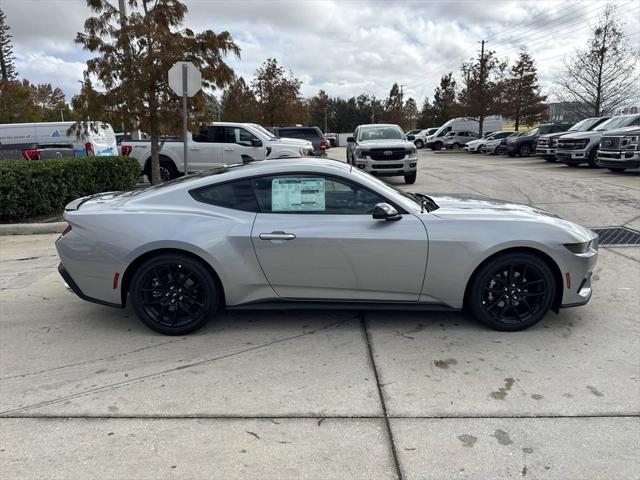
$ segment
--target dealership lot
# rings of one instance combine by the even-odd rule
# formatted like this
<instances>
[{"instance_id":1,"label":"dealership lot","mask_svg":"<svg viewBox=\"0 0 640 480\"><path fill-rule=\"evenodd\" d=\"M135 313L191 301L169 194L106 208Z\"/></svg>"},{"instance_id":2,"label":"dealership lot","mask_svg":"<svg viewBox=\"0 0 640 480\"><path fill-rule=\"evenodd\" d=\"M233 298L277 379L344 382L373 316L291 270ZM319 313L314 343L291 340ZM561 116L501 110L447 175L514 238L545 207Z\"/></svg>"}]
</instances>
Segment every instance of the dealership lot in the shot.
<instances>
[{"instance_id":1,"label":"dealership lot","mask_svg":"<svg viewBox=\"0 0 640 480\"><path fill-rule=\"evenodd\" d=\"M459 313L345 312L236 312L225 315L193 335L171 338L149 331L137 320L131 309L117 310L83 302L66 291L55 269L54 235L0 237L1 283L0 472L4 478L35 478L46 472L56 478L400 478L639 478L640 463L634 454L640 445L640 267L640 247L602 248L594 279L594 296L587 306L551 314L538 325L519 333L493 332ZM538 158L513 158L420 150L417 184L405 188L400 177L387 180L406 189L430 193L462 193L488 196L534 205L589 227L625 226L640 231L640 175L550 164ZM344 149L334 148L328 156L344 160Z\"/></svg>"}]
</instances>

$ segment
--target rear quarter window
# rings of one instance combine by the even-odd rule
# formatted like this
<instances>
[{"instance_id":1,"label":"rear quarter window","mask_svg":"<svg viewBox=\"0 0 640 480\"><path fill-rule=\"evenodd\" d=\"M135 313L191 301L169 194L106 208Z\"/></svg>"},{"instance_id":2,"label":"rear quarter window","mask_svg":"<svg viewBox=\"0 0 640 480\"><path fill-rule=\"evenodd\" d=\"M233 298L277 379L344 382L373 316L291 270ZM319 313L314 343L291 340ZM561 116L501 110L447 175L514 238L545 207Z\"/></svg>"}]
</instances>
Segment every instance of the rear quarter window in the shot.
<instances>
[{"instance_id":1,"label":"rear quarter window","mask_svg":"<svg viewBox=\"0 0 640 480\"><path fill-rule=\"evenodd\" d=\"M241 211L254 212L258 212L258 206L251 181L247 180L241 180L239 181L231 182L203 187L190 191L191 196L197 201L212 205Z\"/></svg>"}]
</instances>

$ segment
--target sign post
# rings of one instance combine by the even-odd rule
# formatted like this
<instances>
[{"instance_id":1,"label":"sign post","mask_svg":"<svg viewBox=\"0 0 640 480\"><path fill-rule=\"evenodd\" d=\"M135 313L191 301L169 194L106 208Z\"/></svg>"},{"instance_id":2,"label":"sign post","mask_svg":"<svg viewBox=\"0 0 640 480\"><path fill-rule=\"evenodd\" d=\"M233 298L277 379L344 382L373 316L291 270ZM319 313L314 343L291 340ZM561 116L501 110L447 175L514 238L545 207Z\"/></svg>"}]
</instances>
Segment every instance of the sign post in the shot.
<instances>
[{"instance_id":1,"label":"sign post","mask_svg":"<svg viewBox=\"0 0 640 480\"><path fill-rule=\"evenodd\" d=\"M169 87L178 95L182 96L183 137L184 174L187 175L189 172L188 149L188 121L187 98L193 96L201 89L202 79L200 71L190 62L176 62L169 70L168 75Z\"/></svg>"}]
</instances>

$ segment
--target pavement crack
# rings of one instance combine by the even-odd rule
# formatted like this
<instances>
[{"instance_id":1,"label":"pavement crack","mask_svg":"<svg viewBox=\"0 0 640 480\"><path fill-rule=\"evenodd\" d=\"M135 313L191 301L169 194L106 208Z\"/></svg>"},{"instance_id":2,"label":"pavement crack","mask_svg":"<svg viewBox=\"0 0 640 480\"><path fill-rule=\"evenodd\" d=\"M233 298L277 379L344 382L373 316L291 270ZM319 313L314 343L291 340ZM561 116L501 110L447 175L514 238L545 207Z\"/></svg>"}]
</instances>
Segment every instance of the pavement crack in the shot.
<instances>
[{"instance_id":1,"label":"pavement crack","mask_svg":"<svg viewBox=\"0 0 640 480\"><path fill-rule=\"evenodd\" d=\"M387 431L394 463L398 480L403 480L403 475L399 460L387 409L383 391L383 387L380 381L378 370L375 362L375 358L371 341L367 326L366 317L364 313L359 313L364 337L367 347L370 362L373 370L384 419Z\"/></svg>"},{"instance_id":2,"label":"pavement crack","mask_svg":"<svg viewBox=\"0 0 640 480\"><path fill-rule=\"evenodd\" d=\"M73 394L67 395L60 397L13 409L0 412L1 417L52 405L61 403L70 400L82 397L90 394L112 390L178 371L211 363L244 354L256 350L265 348L285 342L330 329L345 323L347 319L331 323L321 327L311 330L305 331L299 334L287 336L273 341L257 345L234 352L183 365L160 371L97 387Z\"/></svg>"}]
</instances>

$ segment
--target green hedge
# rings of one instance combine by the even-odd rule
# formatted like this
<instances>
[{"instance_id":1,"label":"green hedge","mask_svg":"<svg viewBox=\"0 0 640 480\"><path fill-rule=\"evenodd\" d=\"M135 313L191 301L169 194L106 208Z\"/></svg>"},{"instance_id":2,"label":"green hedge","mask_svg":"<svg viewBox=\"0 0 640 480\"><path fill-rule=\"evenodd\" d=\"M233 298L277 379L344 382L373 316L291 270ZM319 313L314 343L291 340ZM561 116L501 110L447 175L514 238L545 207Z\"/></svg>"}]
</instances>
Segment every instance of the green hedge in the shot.
<instances>
[{"instance_id":1,"label":"green hedge","mask_svg":"<svg viewBox=\"0 0 640 480\"><path fill-rule=\"evenodd\" d=\"M129 157L79 157L42 160L38 161L16 160L0 161L0 221L17 221L39 216L53 214L62 214L65 204L76 198L96 193L131 189L137 183L141 169L136 159Z\"/></svg>"}]
</instances>

